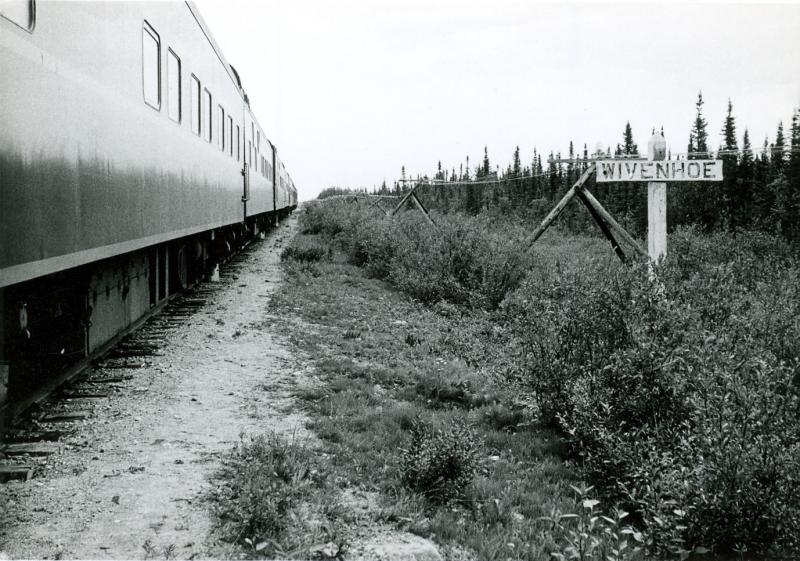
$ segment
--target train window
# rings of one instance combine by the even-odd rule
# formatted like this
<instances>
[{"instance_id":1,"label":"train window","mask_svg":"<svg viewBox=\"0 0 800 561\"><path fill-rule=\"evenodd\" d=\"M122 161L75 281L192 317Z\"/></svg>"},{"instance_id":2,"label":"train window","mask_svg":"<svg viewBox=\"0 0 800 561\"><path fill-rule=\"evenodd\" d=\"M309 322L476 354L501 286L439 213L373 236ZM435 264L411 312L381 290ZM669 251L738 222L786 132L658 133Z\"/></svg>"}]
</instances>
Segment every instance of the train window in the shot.
<instances>
[{"instance_id":1,"label":"train window","mask_svg":"<svg viewBox=\"0 0 800 561\"><path fill-rule=\"evenodd\" d=\"M158 35L150 25L145 21L143 25L143 31L142 35L143 39L143 88L144 98L147 104L160 111L161 99L160 68L160 39Z\"/></svg>"},{"instance_id":2,"label":"train window","mask_svg":"<svg viewBox=\"0 0 800 561\"><path fill-rule=\"evenodd\" d=\"M202 127L204 136L207 142L212 142L212 129L213 113L212 96L208 89L204 88L203 93L203 98Z\"/></svg>"},{"instance_id":3,"label":"train window","mask_svg":"<svg viewBox=\"0 0 800 561\"><path fill-rule=\"evenodd\" d=\"M234 143L233 140L233 125L232 118L229 114L228 119L228 127L229 149L229 153L232 158L234 153L233 148Z\"/></svg>"},{"instance_id":4,"label":"train window","mask_svg":"<svg viewBox=\"0 0 800 561\"><path fill-rule=\"evenodd\" d=\"M223 107L220 104L218 107L218 145L221 151L225 151L225 112Z\"/></svg>"},{"instance_id":5,"label":"train window","mask_svg":"<svg viewBox=\"0 0 800 561\"><path fill-rule=\"evenodd\" d=\"M241 161L241 146L240 127L237 123L236 128L236 159L237 161Z\"/></svg>"},{"instance_id":6,"label":"train window","mask_svg":"<svg viewBox=\"0 0 800 561\"><path fill-rule=\"evenodd\" d=\"M199 136L201 132L201 94L200 96L201 89L200 82L196 76L192 75L191 78L190 92L191 102L191 131Z\"/></svg>"},{"instance_id":7,"label":"train window","mask_svg":"<svg viewBox=\"0 0 800 561\"><path fill-rule=\"evenodd\" d=\"M167 63L168 109L168 115L174 121L180 123L182 115L181 74L181 62L179 57L170 49L168 49Z\"/></svg>"},{"instance_id":8,"label":"train window","mask_svg":"<svg viewBox=\"0 0 800 561\"><path fill-rule=\"evenodd\" d=\"M32 31L35 23L35 4L34 0L2 0L0 3L0 15L28 31Z\"/></svg>"}]
</instances>

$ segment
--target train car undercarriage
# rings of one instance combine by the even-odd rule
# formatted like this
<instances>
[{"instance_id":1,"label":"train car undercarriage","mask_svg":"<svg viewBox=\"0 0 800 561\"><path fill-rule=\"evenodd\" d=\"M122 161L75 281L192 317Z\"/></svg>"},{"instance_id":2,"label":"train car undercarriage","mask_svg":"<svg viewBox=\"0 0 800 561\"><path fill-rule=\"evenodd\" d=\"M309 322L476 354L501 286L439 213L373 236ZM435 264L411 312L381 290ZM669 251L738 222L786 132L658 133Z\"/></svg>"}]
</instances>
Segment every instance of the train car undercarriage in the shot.
<instances>
[{"instance_id":1,"label":"train car undercarriage","mask_svg":"<svg viewBox=\"0 0 800 561\"><path fill-rule=\"evenodd\" d=\"M93 358L100 356L124 336L162 308L172 296L206 278L212 278L222 264L240 249L275 225L278 219L290 214L291 208L250 218L245 222L164 243L0 289L0 309L3 313L0 323L0 440L18 415L76 374Z\"/></svg>"}]
</instances>

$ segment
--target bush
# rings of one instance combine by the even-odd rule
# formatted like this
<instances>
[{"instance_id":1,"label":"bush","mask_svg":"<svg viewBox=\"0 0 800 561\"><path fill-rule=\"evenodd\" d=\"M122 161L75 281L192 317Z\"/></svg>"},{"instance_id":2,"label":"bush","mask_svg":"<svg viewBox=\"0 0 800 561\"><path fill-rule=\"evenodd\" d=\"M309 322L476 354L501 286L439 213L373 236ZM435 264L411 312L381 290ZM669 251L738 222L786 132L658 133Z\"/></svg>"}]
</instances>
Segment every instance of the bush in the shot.
<instances>
[{"instance_id":1,"label":"bush","mask_svg":"<svg viewBox=\"0 0 800 561\"><path fill-rule=\"evenodd\" d=\"M491 228L487 222L458 215L436 216L437 227L433 228L422 222L418 216L404 216L401 226L406 238L397 249L390 278L400 289L425 302L434 303L444 300L469 307L495 309L510 290L516 287L524 276L524 255L519 244Z\"/></svg>"},{"instance_id":2,"label":"bush","mask_svg":"<svg viewBox=\"0 0 800 561\"><path fill-rule=\"evenodd\" d=\"M305 212L300 215L300 225L302 234L314 235L322 235L329 239L333 239L337 235L345 230L350 219L351 211L345 207L336 203L327 202L329 203L306 204L305 208Z\"/></svg>"},{"instance_id":3,"label":"bush","mask_svg":"<svg viewBox=\"0 0 800 561\"><path fill-rule=\"evenodd\" d=\"M330 258L331 250L329 244L321 243L317 236L303 235L296 235L291 241L283 250L280 257L282 262L289 261L294 261L300 263L315 263L321 261L326 258Z\"/></svg>"},{"instance_id":4,"label":"bush","mask_svg":"<svg viewBox=\"0 0 800 561\"><path fill-rule=\"evenodd\" d=\"M346 250L349 263L364 268L371 277L382 279L388 277L392 269L393 262L398 246L398 234L390 221L382 219L366 219L354 222L352 226L352 232L348 237Z\"/></svg>"},{"instance_id":5,"label":"bush","mask_svg":"<svg viewBox=\"0 0 800 561\"><path fill-rule=\"evenodd\" d=\"M409 449L403 452L401 460L402 479L405 486L425 496L432 501L440 503L460 497L467 486L472 482L478 467L478 453L479 443L476 433L460 421L452 421L437 429L432 425L417 419L412 428L412 439Z\"/></svg>"},{"instance_id":6,"label":"bush","mask_svg":"<svg viewBox=\"0 0 800 561\"><path fill-rule=\"evenodd\" d=\"M223 484L216 492L216 512L224 536L230 541L245 545L263 544L264 556L276 553L274 546L283 538L302 500L311 493L311 489L322 485L323 477L315 462L312 452L296 441L288 441L274 433L265 436L260 435L248 441L243 438L235 448L222 475Z\"/></svg>"},{"instance_id":7,"label":"bush","mask_svg":"<svg viewBox=\"0 0 800 561\"><path fill-rule=\"evenodd\" d=\"M510 239L507 230L502 230L489 221L459 215L435 216L436 226L430 226L419 213L404 213L391 220L359 208L327 203L310 206L301 219L303 233L322 235L336 242L344 250L350 263L365 269L370 276L388 280L402 290L424 302L432 303L447 301L469 307L495 309L510 291L517 286L525 274L525 256L521 239Z\"/></svg>"},{"instance_id":8,"label":"bush","mask_svg":"<svg viewBox=\"0 0 800 561\"><path fill-rule=\"evenodd\" d=\"M318 246L306 247L287 246L282 252L280 257L282 262L290 260L301 262L317 262L323 259L328 252L323 248Z\"/></svg>"},{"instance_id":9,"label":"bush","mask_svg":"<svg viewBox=\"0 0 800 561\"><path fill-rule=\"evenodd\" d=\"M782 244L761 234L739 234L734 240L722 235L706 237L687 230L674 234L673 253L657 271L660 282L649 282L645 266L613 273L583 270L553 272L550 284L523 287L512 301L528 304L510 308L517 318L517 331L523 343L526 380L536 395L545 418L556 421L566 433L588 479L598 486L605 500L620 501L647 530L650 554L661 557L704 546L723 553L746 549L764 554L776 546L792 552L800 543L800 399L798 344L800 337L800 264Z\"/></svg>"}]
</instances>

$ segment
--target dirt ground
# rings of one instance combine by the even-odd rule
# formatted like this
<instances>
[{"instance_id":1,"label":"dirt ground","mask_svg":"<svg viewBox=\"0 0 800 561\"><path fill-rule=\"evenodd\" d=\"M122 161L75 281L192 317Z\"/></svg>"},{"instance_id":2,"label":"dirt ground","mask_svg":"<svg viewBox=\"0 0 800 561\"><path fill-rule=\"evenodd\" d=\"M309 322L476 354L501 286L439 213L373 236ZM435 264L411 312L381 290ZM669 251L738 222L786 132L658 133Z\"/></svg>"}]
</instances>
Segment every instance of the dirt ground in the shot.
<instances>
[{"instance_id":1,"label":"dirt ground","mask_svg":"<svg viewBox=\"0 0 800 561\"><path fill-rule=\"evenodd\" d=\"M225 455L241 435L274 431L314 439L304 428L305 418L294 405L292 391L314 379L302 356L289 354L288 333L275 333L267 311L267 300L283 283L279 255L298 227L296 218L290 218L238 261L233 273L225 274L218 287L204 294L208 302L183 320L183 324L160 334L159 355L149 357L139 368L119 371L134 375L119 384L110 398L86 400L74 406L93 411L86 420L69 424L61 452L41 460L34 480L0 485L0 558L36 558L40 559L225 558L235 555L232 546L215 540L209 506L201 499ZM360 527L349 558L438 559L436 548L414 536L398 535L383 526ZM147 325L134 336L146 338L154 328ZM401 543L411 544L405 554Z\"/></svg>"}]
</instances>

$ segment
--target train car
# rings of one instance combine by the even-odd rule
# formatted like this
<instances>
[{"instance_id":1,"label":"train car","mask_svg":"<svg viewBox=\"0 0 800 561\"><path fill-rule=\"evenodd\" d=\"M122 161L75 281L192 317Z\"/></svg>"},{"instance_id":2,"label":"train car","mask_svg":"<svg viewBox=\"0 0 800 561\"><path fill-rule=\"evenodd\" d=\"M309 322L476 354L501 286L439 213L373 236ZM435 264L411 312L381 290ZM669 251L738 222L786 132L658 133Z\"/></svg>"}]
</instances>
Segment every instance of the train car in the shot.
<instances>
[{"instance_id":1,"label":"train car","mask_svg":"<svg viewBox=\"0 0 800 561\"><path fill-rule=\"evenodd\" d=\"M189 2L36 2L32 0L5 0L0 7L0 204L0 423L29 403L34 393L59 382L58 373L102 350L168 300L169 296L199 278L236 248L293 209L284 184L285 170L251 108L237 71L226 60L195 6Z\"/></svg>"}]
</instances>

